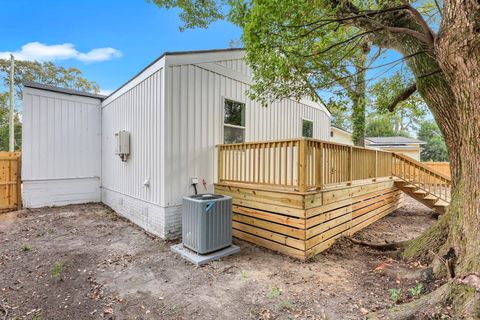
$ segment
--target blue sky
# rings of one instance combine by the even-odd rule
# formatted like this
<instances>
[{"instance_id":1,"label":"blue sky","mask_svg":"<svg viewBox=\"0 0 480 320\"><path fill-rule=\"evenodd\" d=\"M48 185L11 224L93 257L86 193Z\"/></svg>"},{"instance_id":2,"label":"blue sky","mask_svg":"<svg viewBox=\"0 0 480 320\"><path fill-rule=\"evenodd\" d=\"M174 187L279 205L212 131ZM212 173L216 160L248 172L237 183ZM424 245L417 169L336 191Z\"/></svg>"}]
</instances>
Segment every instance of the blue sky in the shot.
<instances>
[{"instance_id":1,"label":"blue sky","mask_svg":"<svg viewBox=\"0 0 480 320\"><path fill-rule=\"evenodd\" d=\"M2 12L14 12L14 15L1 14L0 23L0 55L13 52L20 56L42 55L49 60L48 56L56 56L54 62L59 65L76 67L82 70L86 78L96 81L104 91L113 91L165 51L197 50L228 47L230 40L240 38L241 30L225 22L216 22L207 29L197 29L180 32L179 27L182 23L178 16L178 11L161 9L143 0L84 0L80 1L62 0L44 0L40 1L24 0L4 1L2 3Z\"/></svg>"}]
</instances>

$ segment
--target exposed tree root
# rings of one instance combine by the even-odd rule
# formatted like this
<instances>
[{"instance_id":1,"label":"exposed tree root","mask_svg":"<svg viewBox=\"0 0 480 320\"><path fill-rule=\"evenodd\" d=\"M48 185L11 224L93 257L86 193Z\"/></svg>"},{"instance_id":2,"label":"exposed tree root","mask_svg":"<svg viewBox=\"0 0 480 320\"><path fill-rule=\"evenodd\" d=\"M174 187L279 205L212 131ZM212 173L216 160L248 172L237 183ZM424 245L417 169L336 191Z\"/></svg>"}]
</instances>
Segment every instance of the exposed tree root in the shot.
<instances>
[{"instance_id":1,"label":"exposed tree root","mask_svg":"<svg viewBox=\"0 0 480 320\"><path fill-rule=\"evenodd\" d=\"M348 237L348 238L352 243L357 244L362 246L366 246L380 251L394 251L404 247L408 244L408 241L394 242L390 243L380 244L371 243Z\"/></svg>"},{"instance_id":2,"label":"exposed tree root","mask_svg":"<svg viewBox=\"0 0 480 320\"><path fill-rule=\"evenodd\" d=\"M416 281L424 283L429 283L434 279L433 272L432 268L428 267L423 269L413 271L409 269L396 269L386 268L382 270L382 274L390 278L402 281Z\"/></svg>"},{"instance_id":3,"label":"exposed tree root","mask_svg":"<svg viewBox=\"0 0 480 320\"><path fill-rule=\"evenodd\" d=\"M431 261L435 258L432 254L432 252L441 252L441 248L443 247L447 240L448 234L448 222L449 216L448 212L441 216L439 220L428 229L415 239L410 240L406 243L402 249L401 257L406 259L419 258L427 258Z\"/></svg>"},{"instance_id":4,"label":"exposed tree root","mask_svg":"<svg viewBox=\"0 0 480 320\"><path fill-rule=\"evenodd\" d=\"M418 299L406 304L395 306L389 309L382 310L373 314L369 315L368 319L408 320L415 319L419 313L423 310L431 309L438 305L442 302L447 300L449 295L449 284L445 284L434 291Z\"/></svg>"},{"instance_id":5,"label":"exposed tree root","mask_svg":"<svg viewBox=\"0 0 480 320\"><path fill-rule=\"evenodd\" d=\"M480 319L480 294L478 287L480 284L480 279L475 275L475 279L465 277L451 280L434 291L414 301L370 314L367 319L406 320L416 319L430 318L432 313L442 313L442 308L451 305L454 319Z\"/></svg>"}]
</instances>

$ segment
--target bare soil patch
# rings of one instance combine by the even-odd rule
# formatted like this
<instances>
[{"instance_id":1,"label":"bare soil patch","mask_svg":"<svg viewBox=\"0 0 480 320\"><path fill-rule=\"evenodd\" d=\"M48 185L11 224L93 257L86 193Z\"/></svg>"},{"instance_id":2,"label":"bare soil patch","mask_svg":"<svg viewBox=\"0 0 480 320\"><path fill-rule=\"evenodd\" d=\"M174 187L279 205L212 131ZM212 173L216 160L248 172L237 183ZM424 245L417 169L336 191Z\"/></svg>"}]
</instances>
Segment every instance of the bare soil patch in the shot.
<instances>
[{"instance_id":1,"label":"bare soil patch","mask_svg":"<svg viewBox=\"0 0 480 320\"><path fill-rule=\"evenodd\" d=\"M419 263L406 264L395 259L391 254L356 245L347 240L341 240L328 251L319 255L309 262L303 263L242 241L234 240L241 248L241 253L196 269L169 250L171 243L149 236L139 228L119 217L107 207L99 204L89 204L21 211L0 215L0 303L8 312L7 319L231 319L362 319L369 312L393 306L390 289L402 289L402 299L412 299L409 290L419 284L407 276L422 267ZM358 233L356 237L372 242L397 241L413 238L435 221L430 210L406 198L406 206ZM424 282L425 290L435 286L435 282ZM0 319L5 315L0 306Z\"/></svg>"}]
</instances>

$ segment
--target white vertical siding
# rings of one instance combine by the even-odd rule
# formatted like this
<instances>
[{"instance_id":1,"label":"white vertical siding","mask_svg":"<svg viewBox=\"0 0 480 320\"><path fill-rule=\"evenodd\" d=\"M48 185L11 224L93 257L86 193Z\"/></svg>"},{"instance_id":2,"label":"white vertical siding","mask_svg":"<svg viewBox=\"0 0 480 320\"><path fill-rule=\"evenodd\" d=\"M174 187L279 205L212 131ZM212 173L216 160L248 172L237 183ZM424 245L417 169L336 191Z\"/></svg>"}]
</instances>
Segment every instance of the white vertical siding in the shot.
<instances>
[{"instance_id":1,"label":"white vertical siding","mask_svg":"<svg viewBox=\"0 0 480 320\"><path fill-rule=\"evenodd\" d=\"M100 99L84 97L29 88L25 88L24 93L23 129L22 137L23 143L22 179L26 181L31 180L59 179L100 177L101 173L100 157L101 151L101 122Z\"/></svg>"},{"instance_id":2,"label":"white vertical siding","mask_svg":"<svg viewBox=\"0 0 480 320\"><path fill-rule=\"evenodd\" d=\"M162 204L162 174L163 162L162 158L163 124L162 110L163 102L163 69L159 69L145 79L114 99L103 105L102 112L102 188L155 204ZM123 162L115 153L115 139L114 134L122 129L130 132L130 155L127 162ZM150 187L143 184L147 178L150 182Z\"/></svg>"},{"instance_id":3,"label":"white vertical siding","mask_svg":"<svg viewBox=\"0 0 480 320\"><path fill-rule=\"evenodd\" d=\"M193 192L190 183L190 177L198 177L206 180L208 191L212 192L215 179L216 162L215 157L215 145L223 142L223 97L246 103L246 141L256 141L295 138L301 136L301 119L305 118L314 122L314 138L328 140L330 129L330 117L324 110L289 99L277 102L265 108L258 103L249 99L246 92L250 86L246 83L195 65L190 65L167 66L165 82L166 87L165 114L165 183L169 186L165 188L165 204L170 205L177 205L181 203L182 196ZM215 63L245 74L250 72L236 60ZM200 192L206 192L200 183Z\"/></svg>"},{"instance_id":4,"label":"white vertical siding","mask_svg":"<svg viewBox=\"0 0 480 320\"><path fill-rule=\"evenodd\" d=\"M219 65L235 71L250 77L252 76L252 74L251 70L244 59L234 59L230 60L216 61L215 63Z\"/></svg>"},{"instance_id":5,"label":"white vertical siding","mask_svg":"<svg viewBox=\"0 0 480 320\"><path fill-rule=\"evenodd\" d=\"M22 165L23 197L24 207L38 207L100 201L101 151L101 112L99 99L25 87L24 92L24 102L22 134Z\"/></svg>"}]
</instances>

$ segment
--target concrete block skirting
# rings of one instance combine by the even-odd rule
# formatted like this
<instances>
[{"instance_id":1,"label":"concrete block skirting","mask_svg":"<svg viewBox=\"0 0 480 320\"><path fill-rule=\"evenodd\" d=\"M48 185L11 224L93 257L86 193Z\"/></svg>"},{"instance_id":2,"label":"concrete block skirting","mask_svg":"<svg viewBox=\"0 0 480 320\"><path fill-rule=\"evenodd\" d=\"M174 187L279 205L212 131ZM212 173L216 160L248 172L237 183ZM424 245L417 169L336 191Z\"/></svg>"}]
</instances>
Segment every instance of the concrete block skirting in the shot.
<instances>
[{"instance_id":1,"label":"concrete block skirting","mask_svg":"<svg viewBox=\"0 0 480 320\"><path fill-rule=\"evenodd\" d=\"M102 188L102 202L111 208L119 214L149 232L163 239L178 239L181 235L181 206L165 207L129 196L106 188Z\"/></svg>"}]
</instances>

